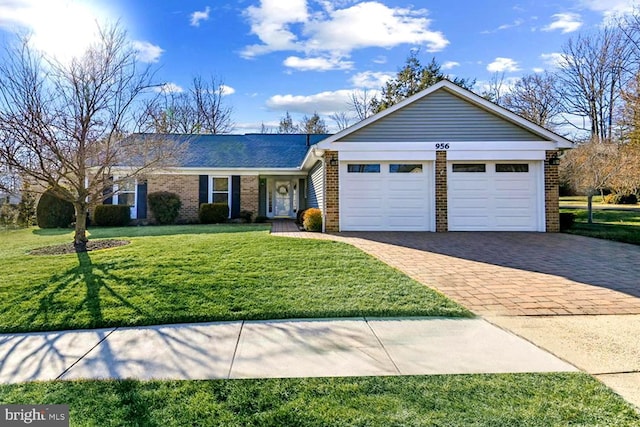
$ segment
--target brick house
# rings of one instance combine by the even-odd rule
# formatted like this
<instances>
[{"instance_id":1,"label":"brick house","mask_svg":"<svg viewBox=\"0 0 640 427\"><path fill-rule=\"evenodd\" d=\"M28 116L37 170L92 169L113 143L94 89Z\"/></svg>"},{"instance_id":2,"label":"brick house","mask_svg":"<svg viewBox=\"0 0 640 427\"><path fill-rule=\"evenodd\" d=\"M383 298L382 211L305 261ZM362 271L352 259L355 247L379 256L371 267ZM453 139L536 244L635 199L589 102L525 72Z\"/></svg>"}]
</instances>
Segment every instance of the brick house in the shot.
<instances>
[{"instance_id":1,"label":"brick house","mask_svg":"<svg viewBox=\"0 0 640 427\"><path fill-rule=\"evenodd\" d=\"M170 136L188 141L191 155L181 166L140 179L105 203L131 204L133 218L147 219L146 194L164 189L179 194L183 203L179 220L186 222L196 221L200 203L227 202L233 218L243 210L271 218L294 218L299 210L317 206L323 211L325 231L559 231L557 153L572 146L572 142L445 80L389 108L334 135L287 135L271 134Z\"/></svg>"}]
</instances>

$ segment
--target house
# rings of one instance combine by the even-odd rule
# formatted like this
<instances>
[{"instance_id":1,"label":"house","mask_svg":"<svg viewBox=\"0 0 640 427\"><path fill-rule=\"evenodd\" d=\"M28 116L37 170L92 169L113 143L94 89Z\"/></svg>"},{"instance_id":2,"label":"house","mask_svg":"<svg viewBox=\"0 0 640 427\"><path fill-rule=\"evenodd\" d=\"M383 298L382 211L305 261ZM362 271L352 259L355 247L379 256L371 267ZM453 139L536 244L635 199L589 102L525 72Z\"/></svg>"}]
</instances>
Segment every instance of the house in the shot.
<instances>
[{"instance_id":1,"label":"house","mask_svg":"<svg viewBox=\"0 0 640 427\"><path fill-rule=\"evenodd\" d=\"M272 134L171 136L177 138L189 138L191 157L179 167L150 175L120 191L111 202L131 205L134 218L147 218L146 193L162 190L171 191L180 195L183 205L180 215L182 221L196 221L199 204L210 202L227 202L233 218L243 210L271 218L294 218L299 210L317 206L323 213L325 231L521 231L555 232L559 230L558 188L558 151L572 147L572 142L445 80L440 82L388 109L333 135L284 135Z\"/></svg>"}]
</instances>

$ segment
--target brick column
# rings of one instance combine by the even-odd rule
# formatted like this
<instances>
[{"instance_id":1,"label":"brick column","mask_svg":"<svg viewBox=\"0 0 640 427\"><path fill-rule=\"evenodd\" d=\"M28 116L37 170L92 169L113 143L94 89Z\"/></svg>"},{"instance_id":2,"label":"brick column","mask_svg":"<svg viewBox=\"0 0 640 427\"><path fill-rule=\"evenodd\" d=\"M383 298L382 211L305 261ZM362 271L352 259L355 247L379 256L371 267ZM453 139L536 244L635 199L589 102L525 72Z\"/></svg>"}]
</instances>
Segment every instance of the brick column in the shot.
<instances>
[{"instance_id":1,"label":"brick column","mask_svg":"<svg viewBox=\"0 0 640 427\"><path fill-rule=\"evenodd\" d=\"M326 151L324 155L325 167L324 175L325 177L325 213L325 232L338 232L340 228L339 221L339 176L338 153L335 151ZM333 158L336 163L335 165L331 165L331 161Z\"/></svg>"},{"instance_id":2,"label":"brick column","mask_svg":"<svg viewBox=\"0 0 640 427\"><path fill-rule=\"evenodd\" d=\"M436 232L448 232L448 215L447 192L447 151L436 151L435 174L435 200L436 204L435 208L436 220Z\"/></svg>"},{"instance_id":3,"label":"brick column","mask_svg":"<svg viewBox=\"0 0 640 427\"><path fill-rule=\"evenodd\" d=\"M254 218L260 214L258 212L259 208L259 181L258 176L240 176L240 209L252 212Z\"/></svg>"},{"instance_id":4,"label":"brick column","mask_svg":"<svg viewBox=\"0 0 640 427\"><path fill-rule=\"evenodd\" d=\"M559 215L559 187L558 166L549 164L549 159L559 153L556 151L546 151L546 159L544 163L545 196L545 206L546 228L546 232L560 232Z\"/></svg>"}]
</instances>

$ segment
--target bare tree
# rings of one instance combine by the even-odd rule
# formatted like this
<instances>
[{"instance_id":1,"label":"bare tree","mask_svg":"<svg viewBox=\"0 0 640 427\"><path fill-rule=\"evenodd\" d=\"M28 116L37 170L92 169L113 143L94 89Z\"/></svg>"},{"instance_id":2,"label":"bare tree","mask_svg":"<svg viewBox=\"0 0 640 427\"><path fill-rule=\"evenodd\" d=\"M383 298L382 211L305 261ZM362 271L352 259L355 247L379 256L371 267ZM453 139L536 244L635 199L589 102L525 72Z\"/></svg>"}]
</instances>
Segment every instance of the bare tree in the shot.
<instances>
[{"instance_id":1,"label":"bare tree","mask_svg":"<svg viewBox=\"0 0 640 427\"><path fill-rule=\"evenodd\" d=\"M503 97L506 91L505 76L505 72L500 73L495 71L491 77L487 89L481 95L488 100L502 106Z\"/></svg>"},{"instance_id":2,"label":"bare tree","mask_svg":"<svg viewBox=\"0 0 640 427\"><path fill-rule=\"evenodd\" d=\"M371 92L366 89L362 90L355 90L351 93L350 98L350 109L356 116L359 121L364 120L374 114L375 114L373 107L374 103L371 101L375 98L371 94Z\"/></svg>"},{"instance_id":3,"label":"bare tree","mask_svg":"<svg viewBox=\"0 0 640 427\"><path fill-rule=\"evenodd\" d=\"M502 99L502 105L506 108L537 124L546 128L553 129L557 123L556 121L562 111L561 96L558 89L557 78L554 74L547 72L522 76Z\"/></svg>"},{"instance_id":4,"label":"bare tree","mask_svg":"<svg viewBox=\"0 0 640 427\"><path fill-rule=\"evenodd\" d=\"M185 92L178 93L161 89L160 96L148 102L146 108L149 117L148 124L153 131L160 133L207 134L222 134L232 132L235 126L232 120L233 109L224 103L225 85L212 76L207 81L200 76L195 76L192 81L190 88Z\"/></svg>"},{"instance_id":5,"label":"bare tree","mask_svg":"<svg viewBox=\"0 0 640 427\"><path fill-rule=\"evenodd\" d=\"M628 146L607 141L601 141L597 139L592 139L567 152L561 161L560 174L562 180L570 183L573 187L587 196L588 204L588 222L593 223L592 197L606 189L611 189L622 192L631 192L635 190L638 184L638 171L640 165L637 147L633 150Z\"/></svg>"},{"instance_id":6,"label":"bare tree","mask_svg":"<svg viewBox=\"0 0 640 427\"><path fill-rule=\"evenodd\" d=\"M63 64L33 49L26 39L15 48L8 48L5 62L0 64L0 163L23 177L49 188L58 196L74 204L76 216L74 242L78 250L86 249L86 216L89 205L110 196L113 183L110 179L118 166L129 165L120 171L119 179L127 179L156 168L173 164L183 148L175 142L149 138L139 141L125 136L140 123L135 114L138 101L151 86L152 76L149 69L141 70L137 67L136 53L128 41L126 33L118 24L99 28L99 40L93 44L81 55Z\"/></svg>"},{"instance_id":7,"label":"bare tree","mask_svg":"<svg viewBox=\"0 0 640 427\"><path fill-rule=\"evenodd\" d=\"M562 49L562 59L558 75L559 81L562 87L564 108L567 113L578 115L588 119L590 126L588 130L592 139L597 138L602 141L611 141L614 124L614 114L617 110L620 101L621 91L630 77L629 71L633 60L631 47L625 34L617 27L608 26L601 29L597 33L581 34L574 38L569 39Z\"/></svg>"},{"instance_id":8,"label":"bare tree","mask_svg":"<svg viewBox=\"0 0 640 427\"><path fill-rule=\"evenodd\" d=\"M329 118L334 121L339 131L341 131L349 127L351 123L352 118L347 112L343 111L341 112L336 112L330 115Z\"/></svg>"},{"instance_id":9,"label":"bare tree","mask_svg":"<svg viewBox=\"0 0 640 427\"><path fill-rule=\"evenodd\" d=\"M301 132L296 123L295 125L291 116L288 111L287 111L284 117L281 118L277 132L277 133L282 134L293 134Z\"/></svg>"},{"instance_id":10,"label":"bare tree","mask_svg":"<svg viewBox=\"0 0 640 427\"><path fill-rule=\"evenodd\" d=\"M302 133L313 134L325 134L329 133L328 128L325 122L319 115L316 111L312 116L303 116L298 128Z\"/></svg>"}]
</instances>

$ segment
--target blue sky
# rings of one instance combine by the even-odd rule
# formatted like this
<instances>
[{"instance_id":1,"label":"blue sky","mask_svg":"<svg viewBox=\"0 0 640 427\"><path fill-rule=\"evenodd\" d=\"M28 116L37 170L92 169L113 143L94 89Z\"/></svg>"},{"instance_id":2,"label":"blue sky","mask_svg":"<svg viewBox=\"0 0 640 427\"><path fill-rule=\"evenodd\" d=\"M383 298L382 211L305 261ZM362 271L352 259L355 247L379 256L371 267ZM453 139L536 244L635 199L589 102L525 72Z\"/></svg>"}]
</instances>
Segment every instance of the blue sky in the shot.
<instances>
[{"instance_id":1,"label":"blue sky","mask_svg":"<svg viewBox=\"0 0 640 427\"><path fill-rule=\"evenodd\" d=\"M90 39L95 21L120 19L139 51L139 59L157 68L156 79L167 84L167 90L186 89L193 75L214 76L227 86L225 100L234 110L235 133L258 131L261 123L275 127L287 110L296 119L316 111L323 115L328 125L335 125L327 116L333 112L348 110L348 96L354 90L376 90L401 67L412 49L419 49L419 57L424 64L433 57L453 76L476 78L478 93L495 73L504 74L507 83L522 75L553 68L562 44L577 32L595 30L614 15L631 11L633 0L562 0L546 1L524 0L445 1L377 0L368 1L348 0L166 0L0 0L0 43L8 43L15 31L30 31L38 47L60 56L71 55Z\"/></svg>"}]
</instances>

